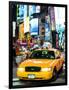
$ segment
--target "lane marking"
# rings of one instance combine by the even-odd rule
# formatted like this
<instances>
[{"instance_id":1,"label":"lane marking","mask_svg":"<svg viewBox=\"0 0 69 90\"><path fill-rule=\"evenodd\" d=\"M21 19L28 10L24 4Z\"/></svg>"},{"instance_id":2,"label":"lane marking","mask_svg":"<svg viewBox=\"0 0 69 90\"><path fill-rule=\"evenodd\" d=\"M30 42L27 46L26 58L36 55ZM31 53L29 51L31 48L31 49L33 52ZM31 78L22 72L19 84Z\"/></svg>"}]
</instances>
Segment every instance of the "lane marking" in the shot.
<instances>
[{"instance_id":1,"label":"lane marking","mask_svg":"<svg viewBox=\"0 0 69 90\"><path fill-rule=\"evenodd\" d=\"M13 83L15 81L19 81L19 78L13 78Z\"/></svg>"}]
</instances>

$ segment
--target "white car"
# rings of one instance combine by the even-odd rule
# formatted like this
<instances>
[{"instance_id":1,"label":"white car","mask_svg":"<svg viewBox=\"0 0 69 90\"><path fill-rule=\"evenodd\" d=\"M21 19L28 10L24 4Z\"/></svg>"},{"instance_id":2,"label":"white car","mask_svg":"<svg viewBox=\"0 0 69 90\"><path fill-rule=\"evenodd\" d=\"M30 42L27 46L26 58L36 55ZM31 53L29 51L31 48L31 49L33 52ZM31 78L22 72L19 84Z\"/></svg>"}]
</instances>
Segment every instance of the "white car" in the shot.
<instances>
[{"instance_id":1,"label":"white car","mask_svg":"<svg viewBox=\"0 0 69 90\"><path fill-rule=\"evenodd\" d=\"M49 42L44 42L43 46L41 47L46 48L52 48L52 44Z\"/></svg>"},{"instance_id":2,"label":"white car","mask_svg":"<svg viewBox=\"0 0 69 90\"><path fill-rule=\"evenodd\" d=\"M31 50L38 49L41 47L37 44L35 44L31 49Z\"/></svg>"}]
</instances>

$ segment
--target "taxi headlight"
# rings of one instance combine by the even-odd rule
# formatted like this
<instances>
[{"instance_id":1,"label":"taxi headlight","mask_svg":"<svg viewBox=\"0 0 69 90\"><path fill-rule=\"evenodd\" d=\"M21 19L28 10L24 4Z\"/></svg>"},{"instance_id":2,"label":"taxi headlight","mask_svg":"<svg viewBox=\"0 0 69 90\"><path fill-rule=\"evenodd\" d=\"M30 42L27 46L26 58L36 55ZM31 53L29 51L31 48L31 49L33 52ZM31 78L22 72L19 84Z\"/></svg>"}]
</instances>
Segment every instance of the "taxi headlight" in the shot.
<instances>
[{"instance_id":1,"label":"taxi headlight","mask_svg":"<svg viewBox=\"0 0 69 90\"><path fill-rule=\"evenodd\" d=\"M42 68L41 71L51 71L53 69L51 68Z\"/></svg>"},{"instance_id":2,"label":"taxi headlight","mask_svg":"<svg viewBox=\"0 0 69 90\"><path fill-rule=\"evenodd\" d=\"M25 68L18 68L18 71L22 71L21 72L25 71Z\"/></svg>"}]
</instances>

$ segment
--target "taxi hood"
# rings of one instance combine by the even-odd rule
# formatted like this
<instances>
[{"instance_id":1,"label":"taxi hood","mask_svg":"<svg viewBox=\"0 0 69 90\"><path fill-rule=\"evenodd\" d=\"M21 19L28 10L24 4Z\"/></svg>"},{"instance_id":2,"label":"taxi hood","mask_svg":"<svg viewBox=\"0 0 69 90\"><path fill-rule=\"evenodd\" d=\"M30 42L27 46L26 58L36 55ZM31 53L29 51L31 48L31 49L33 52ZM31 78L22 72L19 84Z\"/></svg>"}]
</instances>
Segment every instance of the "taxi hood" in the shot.
<instances>
[{"instance_id":1,"label":"taxi hood","mask_svg":"<svg viewBox=\"0 0 69 90\"><path fill-rule=\"evenodd\" d=\"M35 66L44 67L48 67L52 66L55 62L57 60L53 59L28 59L26 60L19 65L20 67L31 66Z\"/></svg>"}]
</instances>

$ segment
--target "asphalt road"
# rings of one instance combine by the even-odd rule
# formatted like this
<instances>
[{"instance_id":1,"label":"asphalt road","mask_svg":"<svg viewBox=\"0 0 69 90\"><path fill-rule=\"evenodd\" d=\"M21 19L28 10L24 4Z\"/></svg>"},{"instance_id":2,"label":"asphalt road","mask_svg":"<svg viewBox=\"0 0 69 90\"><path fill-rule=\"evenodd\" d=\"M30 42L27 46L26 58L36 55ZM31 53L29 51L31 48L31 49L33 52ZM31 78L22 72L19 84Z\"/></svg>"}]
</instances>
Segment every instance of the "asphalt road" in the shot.
<instances>
[{"instance_id":1,"label":"asphalt road","mask_svg":"<svg viewBox=\"0 0 69 90\"><path fill-rule=\"evenodd\" d=\"M18 87L22 86L20 87L25 87L38 86L45 86L49 84L51 85L52 84L64 84L65 82L65 69L63 67L63 72L61 73L59 73L59 75L57 79L56 80L46 81L21 81L17 78L16 73L16 67L14 65L13 72L13 81L12 79L13 83L13 87L15 87L20 86Z\"/></svg>"}]
</instances>

